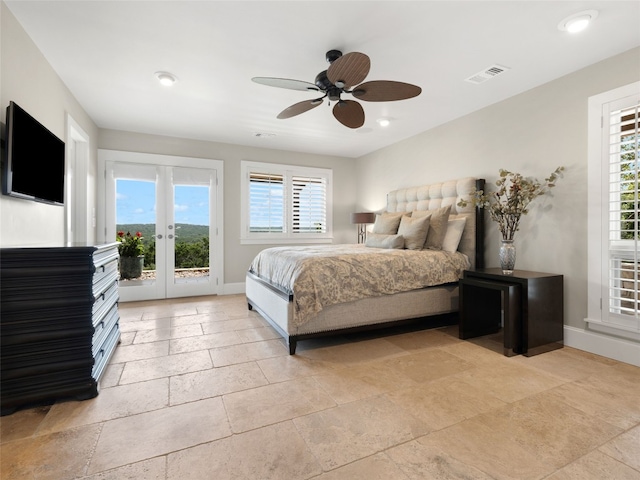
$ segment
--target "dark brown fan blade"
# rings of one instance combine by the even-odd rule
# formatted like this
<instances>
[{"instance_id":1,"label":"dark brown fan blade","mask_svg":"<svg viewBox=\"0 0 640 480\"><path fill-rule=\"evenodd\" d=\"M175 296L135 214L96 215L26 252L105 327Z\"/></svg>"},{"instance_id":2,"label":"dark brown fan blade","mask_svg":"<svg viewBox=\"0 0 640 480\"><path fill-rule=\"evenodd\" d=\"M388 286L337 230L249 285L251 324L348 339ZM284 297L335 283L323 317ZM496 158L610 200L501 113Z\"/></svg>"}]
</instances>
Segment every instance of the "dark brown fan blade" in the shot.
<instances>
[{"instance_id":1,"label":"dark brown fan blade","mask_svg":"<svg viewBox=\"0 0 640 480\"><path fill-rule=\"evenodd\" d=\"M277 117L279 119L287 119L305 112L310 110L318 106L323 103L322 97L317 99L303 101L290 106L281 112Z\"/></svg>"},{"instance_id":2,"label":"dark brown fan blade","mask_svg":"<svg viewBox=\"0 0 640 480\"><path fill-rule=\"evenodd\" d=\"M341 100L333 106L333 116L342 124L350 128L359 128L364 124L365 118L364 110L360 104L352 100Z\"/></svg>"},{"instance_id":3,"label":"dark brown fan blade","mask_svg":"<svg viewBox=\"0 0 640 480\"><path fill-rule=\"evenodd\" d=\"M354 97L361 100L376 102L402 100L415 97L421 93L422 89L418 86L406 83L393 81L370 81L357 86L353 89L352 93Z\"/></svg>"},{"instance_id":4,"label":"dark brown fan blade","mask_svg":"<svg viewBox=\"0 0 640 480\"><path fill-rule=\"evenodd\" d=\"M256 83L275 87L282 88L305 91L319 91L318 87L311 83L292 79L288 79L268 77L253 77L252 80Z\"/></svg>"},{"instance_id":5,"label":"dark brown fan blade","mask_svg":"<svg viewBox=\"0 0 640 480\"><path fill-rule=\"evenodd\" d=\"M370 66L370 60L368 56L362 53L356 52L352 52L342 56L334 61L327 70L327 77L332 83L340 88L348 89L352 86L364 81L369 72ZM341 82L345 85L340 86L337 82Z\"/></svg>"}]
</instances>

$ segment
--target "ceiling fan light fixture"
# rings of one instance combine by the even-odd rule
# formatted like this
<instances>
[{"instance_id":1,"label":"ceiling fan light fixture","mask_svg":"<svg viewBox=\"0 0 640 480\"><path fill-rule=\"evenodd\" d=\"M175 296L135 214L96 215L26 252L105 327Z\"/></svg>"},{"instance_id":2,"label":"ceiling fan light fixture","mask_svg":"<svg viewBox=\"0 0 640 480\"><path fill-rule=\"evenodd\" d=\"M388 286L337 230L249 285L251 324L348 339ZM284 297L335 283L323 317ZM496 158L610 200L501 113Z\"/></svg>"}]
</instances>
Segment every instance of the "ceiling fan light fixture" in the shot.
<instances>
[{"instance_id":1,"label":"ceiling fan light fixture","mask_svg":"<svg viewBox=\"0 0 640 480\"><path fill-rule=\"evenodd\" d=\"M155 76L161 84L161 85L166 86L171 86L177 81L177 77L174 75L168 72L159 71L155 73Z\"/></svg>"},{"instance_id":2,"label":"ceiling fan light fixture","mask_svg":"<svg viewBox=\"0 0 640 480\"><path fill-rule=\"evenodd\" d=\"M598 16L598 10L587 10L572 15L562 20L558 25L559 30L571 33L577 33L587 28L591 22Z\"/></svg>"}]
</instances>

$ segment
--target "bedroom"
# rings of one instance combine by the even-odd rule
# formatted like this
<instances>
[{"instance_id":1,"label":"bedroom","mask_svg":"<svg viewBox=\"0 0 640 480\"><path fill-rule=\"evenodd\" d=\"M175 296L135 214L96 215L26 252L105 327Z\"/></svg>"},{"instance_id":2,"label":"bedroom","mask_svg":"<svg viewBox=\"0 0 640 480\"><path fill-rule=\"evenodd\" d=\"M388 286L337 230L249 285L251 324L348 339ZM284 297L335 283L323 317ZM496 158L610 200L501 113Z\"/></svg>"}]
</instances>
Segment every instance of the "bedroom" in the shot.
<instances>
[{"instance_id":1,"label":"bedroom","mask_svg":"<svg viewBox=\"0 0 640 480\"><path fill-rule=\"evenodd\" d=\"M505 166L540 178L560 164L567 166L567 172L544 213L538 207L526 220L526 229L519 238L518 263L521 268L562 273L565 277L565 335L574 334L576 347L607 356L615 355L621 346L614 336L585 334L584 319L587 315L587 279L586 204L588 196L586 167L587 149L587 101L589 97L638 81L638 40L610 55L514 96L388 146L355 158L337 153L305 154L256 146L240 147L225 143L186 139L176 135L128 132L121 128L100 128L68 89L14 16L9 7L2 2L2 110L11 99L23 104L63 139L65 135L65 112L69 112L91 139L89 178L95 178L98 148L225 160L225 258L223 282L225 293L241 293L246 267L260 247L240 245L237 240L239 228L238 196L232 192L239 187L240 161L246 159L333 168L335 181L334 242L352 242L357 232L347 219L352 211L381 208L387 192L398 187L456 178L466 171L490 180ZM27 239L32 244L63 241L63 213L57 208L31 204L3 197L0 201L1 219L1 247L20 245ZM287 71L293 62L283 61L273 73L300 79L305 74ZM570 3L564 9L567 15L596 4ZM477 69L465 69L461 79L500 59L484 59ZM496 264L497 248L487 247L487 264ZM294 93L273 106L283 108L299 99ZM489 227L487 245L496 245L498 238L495 228ZM323 65L324 46L318 59L309 60L314 72ZM554 17L548 28L555 33L560 18ZM276 95L266 87L257 95ZM375 66L384 62L369 52ZM548 60L546 55L537 60L543 64ZM88 211L99 205L88 203ZM411 81L408 75L396 79Z\"/></svg>"}]
</instances>

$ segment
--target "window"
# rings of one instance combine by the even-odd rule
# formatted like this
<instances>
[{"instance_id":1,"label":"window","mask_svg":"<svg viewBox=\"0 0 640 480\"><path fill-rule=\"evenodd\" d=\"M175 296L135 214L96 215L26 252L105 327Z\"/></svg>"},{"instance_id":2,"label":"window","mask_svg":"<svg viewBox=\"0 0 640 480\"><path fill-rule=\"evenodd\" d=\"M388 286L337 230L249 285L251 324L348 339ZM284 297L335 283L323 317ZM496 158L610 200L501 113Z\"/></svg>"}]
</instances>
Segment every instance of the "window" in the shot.
<instances>
[{"instance_id":1,"label":"window","mask_svg":"<svg viewBox=\"0 0 640 480\"><path fill-rule=\"evenodd\" d=\"M331 241L331 193L332 171L327 169L249 162L242 162L242 243L322 243Z\"/></svg>"},{"instance_id":2,"label":"window","mask_svg":"<svg viewBox=\"0 0 640 480\"><path fill-rule=\"evenodd\" d=\"M640 82L626 87L591 98L589 102L589 192L600 201L589 203L589 293L587 322L591 328L640 340L640 254L639 250L640 232L640 167L639 163L640 139Z\"/></svg>"}]
</instances>

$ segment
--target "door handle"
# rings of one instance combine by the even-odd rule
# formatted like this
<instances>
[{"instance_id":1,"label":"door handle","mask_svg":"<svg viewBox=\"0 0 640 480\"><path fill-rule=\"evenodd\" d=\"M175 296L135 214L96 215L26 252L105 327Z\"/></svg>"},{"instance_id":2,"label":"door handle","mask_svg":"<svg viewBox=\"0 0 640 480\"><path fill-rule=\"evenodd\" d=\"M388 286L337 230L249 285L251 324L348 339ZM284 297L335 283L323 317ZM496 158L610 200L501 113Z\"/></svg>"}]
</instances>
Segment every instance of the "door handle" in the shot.
<instances>
[{"instance_id":1,"label":"door handle","mask_svg":"<svg viewBox=\"0 0 640 480\"><path fill-rule=\"evenodd\" d=\"M173 237L172 233L171 235L170 233L167 237L168 239L172 239Z\"/></svg>"},{"instance_id":2,"label":"door handle","mask_svg":"<svg viewBox=\"0 0 640 480\"><path fill-rule=\"evenodd\" d=\"M159 234L157 235L156 236L157 239L162 239L163 237L163 235L161 234Z\"/></svg>"}]
</instances>

